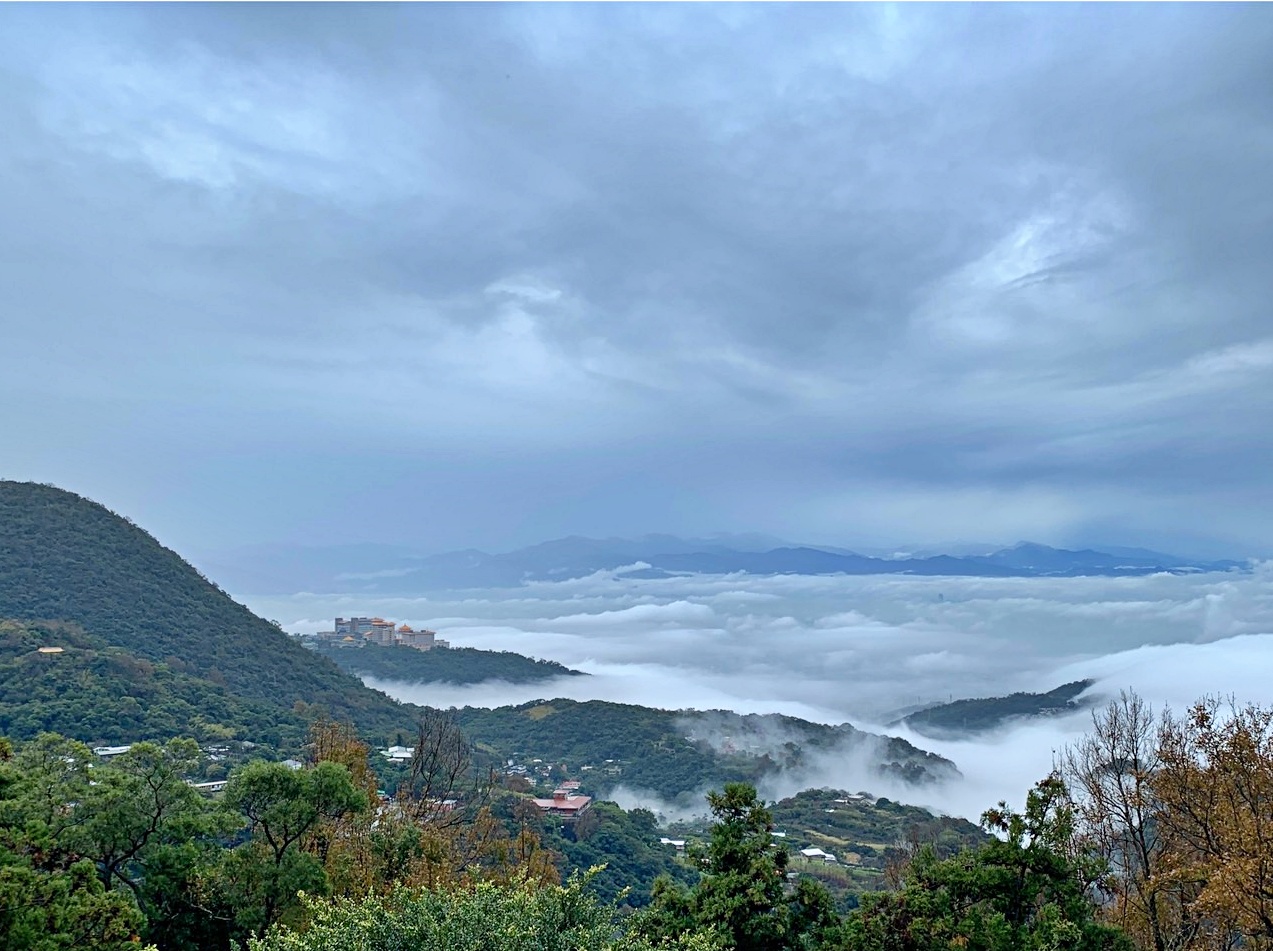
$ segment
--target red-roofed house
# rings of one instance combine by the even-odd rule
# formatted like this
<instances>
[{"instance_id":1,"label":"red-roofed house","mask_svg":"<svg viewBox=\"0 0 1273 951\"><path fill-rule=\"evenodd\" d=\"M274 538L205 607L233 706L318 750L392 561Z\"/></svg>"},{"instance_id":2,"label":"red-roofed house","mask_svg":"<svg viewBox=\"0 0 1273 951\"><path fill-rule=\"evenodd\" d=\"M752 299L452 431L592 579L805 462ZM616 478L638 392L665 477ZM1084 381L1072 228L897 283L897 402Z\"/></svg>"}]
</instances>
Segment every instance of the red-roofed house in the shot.
<instances>
[{"instance_id":1,"label":"red-roofed house","mask_svg":"<svg viewBox=\"0 0 1273 951\"><path fill-rule=\"evenodd\" d=\"M578 817L589 807L592 801L592 797L573 794L573 790L562 788L557 788L550 799L536 798L532 800L538 807L550 814L557 815L570 819Z\"/></svg>"}]
</instances>

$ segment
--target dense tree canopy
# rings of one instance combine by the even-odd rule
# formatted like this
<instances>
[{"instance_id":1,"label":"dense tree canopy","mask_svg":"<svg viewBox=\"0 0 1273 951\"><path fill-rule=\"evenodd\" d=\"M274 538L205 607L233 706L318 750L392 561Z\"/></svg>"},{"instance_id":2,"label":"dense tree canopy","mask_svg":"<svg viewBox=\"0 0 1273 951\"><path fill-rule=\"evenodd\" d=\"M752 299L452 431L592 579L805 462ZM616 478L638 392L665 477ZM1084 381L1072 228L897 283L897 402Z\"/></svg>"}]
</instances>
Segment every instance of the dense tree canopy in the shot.
<instances>
[{"instance_id":1,"label":"dense tree canopy","mask_svg":"<svg viewBox=\"0 0 1273 951\"><path fill-rule=\"evenodd\" d=\"M641 918L644 933L663 940L686 932L704 932L724 948L742 951L772 951L821 945L836 923L831 898L818 883L805 879L789 897L786 887L787 849L773 839L772 812L758 799L755 788L743 783L730 783L721 791L707 794L713 820L708 841L691 849L690 858L703 874L699 882L688 889L665 877L656 882L651 908Z\"/></svg>"},{"instance_id":2,"label":"dense tree canopy","mask_svg":"<svg viewBox=\"0 0 1273 951\"><path fill-rule=\"evenodd\" d=\"M585 889L585 880L576 879L564 886L534 887L485 883L470 890L449 891L397 889L382 897L311 904L312 918L304 932L279 930L249 944L250 951L423 951L653 951L654 945L627 930L623 921ZM710 937L687 932L657 946L668 951L717 951Z\"/></svg>"},{"instance_id":3,"label":"dense tree canopy","mask_svg":"<svg viewBox=\"0 0 1273 951\"><path fill-rule=\"evenodd\" d=\"M410 723L413 712L306 650L271 623L253 614L140 528L98 504L61 489L30 483L0 481L0 619L74 622L94 640L95 650L115 649L131 663L163 664L169 672L188 675L231 694L245 709L270 714L254 722L263 735L239 737L259 742L271 735L298 741L304 736L306 718L295 711L296 704L316 705L374 735L389 736ZM16 691L20 681L6 682L0 668L0 712L31 699ZM131 732L126 739L165 739L181 733L180 720L169 731ZM101 708L111 719L127 713L128 704L117 700ZM192 684L179 685L182 699L195 703ZM135 712L143 716L150 703L138 702ZM49 730L51 721L36 725Z\"/></svg>"},{"instance_id":4,"label":"dense tree canopy","mask_svg":"<svg viewBox=\"0 0 1273 951\"><path fill-rule=\"evenodd\" d=\"M1028 795L1024 812L1018 813L1002 805L985 813L984 824L998 835L982 846L947 859L938 859L930 847L923 847L907 869L899 890L866 897L859 912L848 919L843 939L847 951L942 951L955 947L981 951L1115 951L1132 946L1124 934L1097 921L1093 888L1105 872L1103 864L1077 847L1072 811L1065 785L1054 776L1038 784Z\"/></svg>"},{"instance_id":5,"label":"dense tree canopy","mask_svg":"<svg viewBox=\"0 0 1273 951\"><path fill-rule=\"evenodd\" d=\"M731 782L755 782L781 771L797 776L816 756L861 754L872 760L877 775L923 784L959 776L952 762L899 739L874 736L846 724L828 725L777 715L740 715L725 711L673 711L609 702L554 699L492 709L467 707L457 711L457 723L500 757L566 764L571 771L589 770L589 784L603 795L619 784L644 789L686 806L697 805L694 791Z\"/></svg>"},{"instance_id":6,"label":"dense tree canopy","mask_svg":"<svg viewBox=\"0 0 1273 951\"><path fill-rule=\"evenodd\" d=\"M357 675L412 683L445 682L460 684L476 683L488 680L499 680L511 683L529 683L561 676L585 676L579 672L552 661L536 659L509 651L490 651L471 648L439 647L424 651L404 646L384 647L370 644L353 648L329 644L319 641L310 646L312 650L330 659L343 669Z\"/></svg>"},{"instance_id":7,"label":"dense tree canopy","mask_svg":"<svg viewBox=\"0 0 1273 951\"><path fill-rule=\"evenodd\" d=\"M1076 793L1082 840L1089 850L1106 857L1116 874L1110 878L1107 917L1124 928L1144 951L1206 951L1231 948L1262 949L1273 947L1273 724L1273 710L1206 698L1181 715L1157 714L1135 694L1126 694L1094 714L1092 732L1065 755L1065 767Z\"/></svg>"}]
</instances>

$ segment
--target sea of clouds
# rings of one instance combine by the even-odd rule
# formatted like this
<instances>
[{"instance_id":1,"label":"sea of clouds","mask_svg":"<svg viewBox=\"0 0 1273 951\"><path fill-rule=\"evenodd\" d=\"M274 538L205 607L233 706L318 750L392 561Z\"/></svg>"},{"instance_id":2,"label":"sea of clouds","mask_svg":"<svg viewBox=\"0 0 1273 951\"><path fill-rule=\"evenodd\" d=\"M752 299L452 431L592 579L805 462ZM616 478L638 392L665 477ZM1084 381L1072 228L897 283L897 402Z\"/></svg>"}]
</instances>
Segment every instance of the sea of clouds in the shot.
<instances>
[{"instance_id":1,"label":"sea of clouds","mask_svg":"<svg viewBox=\"0 0 1273 951\"><path fill-rule=\"evenodd\" d=\"M520 588L423 597L300 594L249 599L249 607L299 633L331 629L333 616L374 614L437 630L455 646L508 650L554 660L592 675L521 685L493 682L470 686L368 682L401 699L436 706L493 706L542 698L602 699L676 709L727 709L745 713L779 713L899 735L954 760L967 778L957 787L923 792L882 788L863 762L827 761L808 784L870 790L973 819L998 799L1019 803L1031 784L1048 773L1055 754L1090 725L1090 713L1018 724L974 740L938 741L887 724L917 705L1051 688L1084 677L1096 681L1088 695L1100 699L1131 687L1156 706L1180 710L1207 693L1273 704L1273 563L1245 572L1117 578L974 578L890 576L698 576L638 581L609 571L569 582L530 583Z\"/></svg>"}]
</instances>

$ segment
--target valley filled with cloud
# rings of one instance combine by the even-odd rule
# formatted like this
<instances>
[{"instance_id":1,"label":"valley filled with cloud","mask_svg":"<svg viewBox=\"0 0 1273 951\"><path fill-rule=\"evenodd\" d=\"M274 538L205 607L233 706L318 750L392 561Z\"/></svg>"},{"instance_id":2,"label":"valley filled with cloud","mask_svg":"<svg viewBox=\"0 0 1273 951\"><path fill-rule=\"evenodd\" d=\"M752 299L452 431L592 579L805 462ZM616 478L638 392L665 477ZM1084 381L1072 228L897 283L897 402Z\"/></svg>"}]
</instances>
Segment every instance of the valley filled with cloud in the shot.
<instances>
[{"instance_id":1,"label":"valley filled with cloud","mask_svg":"<svg viewBox=\"0 0 1273 951\"><path fill-rule=\"evenodd\" d=\"M1242 701L1273 702L1273 565L1246 571L1114 578L976 578L885 576L697 576L635 580L609 571L578 580L422 598L298 594L251 598L249 607L299 633L330 629L332 616L371 612L436 630L456 646L512 651L554 660L592 675L529 684L417 685L370 681L399 699L436 706L493 706L544 698L600 699L673 709L727 709L744 713L778 713L892 733L954 760L966 776L963 784L934 793L924 805L973 817L1000 798L1014 801L1050 768L1054 752L1086 730L1090 713L1022 722L974 740L937 740L887 725L914 708L955 699L1044 691L1079 678L1096 681L1085 697L1099 700L1131 687L1155 705L1180 710L1204 694L1233 695ZM855 763L822 763L825 784L857 789L867 782Z\"/></svg>"}]
</instances>

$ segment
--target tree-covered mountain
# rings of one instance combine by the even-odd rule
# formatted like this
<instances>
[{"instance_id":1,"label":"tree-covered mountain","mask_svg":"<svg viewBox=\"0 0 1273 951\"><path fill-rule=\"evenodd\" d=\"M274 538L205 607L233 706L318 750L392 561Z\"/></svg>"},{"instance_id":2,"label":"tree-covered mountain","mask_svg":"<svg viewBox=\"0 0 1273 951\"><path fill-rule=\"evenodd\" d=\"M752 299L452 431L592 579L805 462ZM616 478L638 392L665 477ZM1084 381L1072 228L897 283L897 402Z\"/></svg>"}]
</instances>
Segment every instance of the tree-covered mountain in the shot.
<instances>
[{"instance_id":1,"label":"tree-covered mountain","mask_svg":"<svg viewBox=\"0 0 1273 951\"><path fill-rule=\"evenodd\" d=\"M562 676L586 676L581 672L552 661L533 658L509 651L490 651L471 648L436 647L426 652L402 645L383 647L372 644L352 648L317 639L309 642L310 649L330 659L343 669L355 675L411 683L437 683L470 684L493 680L515 683L531 683Z\"/></svg>"},{"instance_id":2,"label":"tree-covered mountain","mask_svg":"<svg viewBox=\"0 0 1273 951\"><path fill-rule=\"evenodd\" d=\"M934 706L908 714L899 721L922 735L937 737L968 735L994 729L1015 718L1062 715L1081 709L1083 705L1080 696L1095 683L1091 680L1081 680L1065 684L1045 693L1020 692L1001 697L964 699Z\"/></svg>"},{"instance_id":3,"label":"tree-covered mountain","mask_svg":"<svg viewBox=\"0 0 1273 951\"><path fill-rule=\"evenodd\" d=\"M862 732L847 724L831 726L778 715L741 715L726 711L671 711L600 701L583 702L557 699L491 709L467 707L457 711L457 721L485 753L497 759L583 779L589 791L604 796L621 786L649 792L684 805L697 801L700 790L734 781L758 782L781 775L792 784L815 782L826 765L852 758L863 763L868 775L920 786L958 777L954 763L901 740Z\"/></svg>"},{"instance_id":4,"label":"tree-covered mountain","mask_svg":"<svg viewBox=\"0 0 1273 951\"><path fill-rule=\"evenodd\" d=\"M74 736L92 745L125 745L142 739L187 736L203 741L246 740L264 747L295 747L304 727L299 716L280 717L276 704L245 698L212 681L189 672L175 656L167 662L145 659L90 635L77 625L64 622L20 622L0 619L0 736L27 741L48 730Z\"/></svg>"},{"instance_id":5,"label":"tree-covered mountain","mask_svg":"<svg viewBox=\"0 0 1273 951\"><path fill-rule=\"evenodd\" d=\"M907 854L922 845L931 846L942 858L957 854L961 848L978 846L988 838L978 825L961 818L938 816L922 808L871 796L830 789L809 789L775 803L772 808L775 825L793 856L793 867L820 880L845 908L856 906L859 895L886 887L886 869L900 865ZM831 863L818 856L805 859L800 850L816 848L837 857Z\"/></svg>"},{"instance_id":6,"label":"tree-covered mountain","mask_svg":"<svg viewBox=\"0 0 1273 951\"><path fill-rule=\"evenodd\" d=\"M318 706L334 718L351 720L371 736L388 736L409 728L414 718L411 708L369 688L327 660L302 647L276 626L253 614L141 528L92 501L49 485L0 481L0 617L27 624L26 631L51 631L28 622L65 622L79 627L69 656L38 655L37 659L61 662L34 669L25 654L11 654L1 704L11 709L32 699L23 686L25 673L38 672L37 683L69 694L80 689L85 676L114 701L139 689L175 692L210 719L226 716L237 729L266 719L291 736L304 731L305 707ZM122 740L182 735L192 714L174 720L138 721L136 735L114 734ZM90 716L116 718L120 702L108 702ZM13 634L13 652L25 643L26 634ZM164 727L157 736L143 731Z\"/></svg>"},{"instance_id":7,"label":"tree-covered mountain","mask_svg":"<svg viewBox=\"0 0 1273 951\"><path fill-rule=\"evenodd\" d=\"M686 884L692 884L698 877L697 872L680 859L676 850L661 841L668 833L659 827L656 815L645 809L625 810L613 802L595 802L576 822L564 823L552 815L541 818L537 831L544 846L560 856L558 867L564 881L572 874L604 865L590 880L590 890L606 901L619 901L631 907L641 907L648 904L652 887L659 876L666 875ZM515 821L506 806L502 813Z\"/></svg>"}]
</instances>

